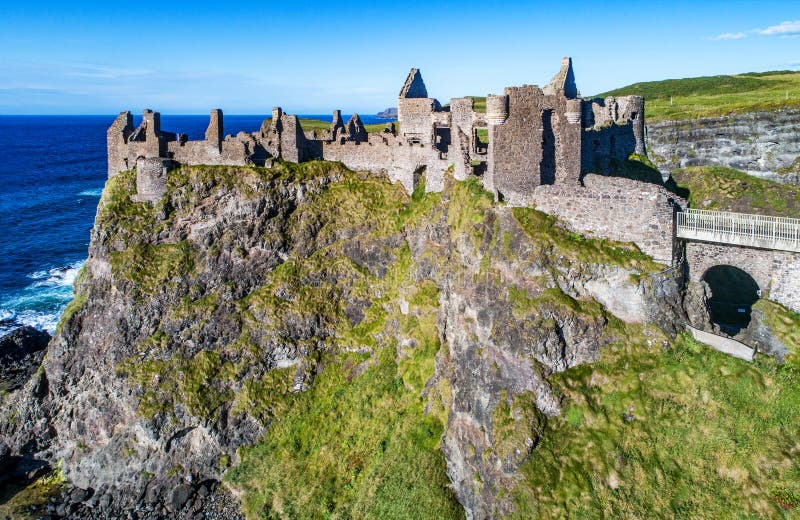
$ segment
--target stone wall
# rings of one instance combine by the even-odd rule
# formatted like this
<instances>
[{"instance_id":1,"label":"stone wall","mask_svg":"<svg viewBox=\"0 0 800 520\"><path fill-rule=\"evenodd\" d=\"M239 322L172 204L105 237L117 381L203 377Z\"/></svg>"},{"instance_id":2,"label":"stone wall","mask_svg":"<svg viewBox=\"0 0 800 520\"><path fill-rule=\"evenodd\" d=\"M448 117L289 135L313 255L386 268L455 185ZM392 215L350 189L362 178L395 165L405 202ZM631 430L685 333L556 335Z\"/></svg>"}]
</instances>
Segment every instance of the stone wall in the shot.
<instances>
[{"instance_id":1,"label":"stone wall","mask_svg":"<svg viewBox=\"0 0 800 520\"><path fill-rule=\"evenodd\" d=\"M797 172L788 175L779 173L779 169L788 169L800 155L800 109L784 109L770 112L764 111L695 120L661 121L647 124L647 144L651 159L664 174L681 167L714 165L734 168L758 176L782 182L800 184L800 178Z\"/></svg>"},{"instance_id":2,"label":"stone wall","mask_svg":"<svg viewBox=\"0 0 800 520\"><path fill-rule=\"evenodd\" d=\"M800 312L800 254L789 252L760 249L731 245L688 241L685 248L689 282L700 282L705 274L711 267L719 265L729 265L747 272L755 281L762 292L762 296L777 302L795 311Z\"/></svg>"},{"instance_id":3,"label":"stone wall","mask_svg":"<svg viewBox=\"0 0 800 520\"><path fill-rule=\"evenodd\" d=\"M448 157L454 164L454 177L459 180L463 180L472 174L471 162L475 145L474 140L474 127L475 123L474 100L470 98L455 98L451 100L450 109L451 122L450 131L450 146L448 152Z\"/></svg>"},{"instance_id":4,"label":"stone wall","mask_svg":"<svg viewBox=\"0 0 800 520\"><path fill-rule=\"evenodd\" d=\"M542 110L544 102L544 95L539 87L531 86L505 88L505 94L508 99L508 117L503 124L493 124L489 126L488 175L487 189L496 193L502 199L513 205L527 205L535 187L542 184L541 173L541 166L543 154L543 133Z\"/></svg>"},{"instance_id":5,"label":"stone wall","mask_svg":"<svg viewBox=\"0 0 800 520\"><path fill-rule=\"evenodd\" d=\"M644 114L644 98L637 96L628 96L624 97L610 97L602 99L594 99L583 101L582 112L584 131L582 138L581 173L593 173L606 174L611 171L612 161L625 161L632 152L643 156L646 152Z\"/></svg>"},{"instance_id":6,"label":"stone wall","mask_svg":"<svg viewBox=\"0 0 800 520\"><path fill-rule=\"evenodd\" d=\"M400 181L410 194L424 169L427 191L443 191L444 172L450 164L447 160L440 157L440 153L429 145L407 143L403 139L387 134L371 134L367 142L346 141L342 142L326 142L322 144L322 156L324 160L341 162L353 170L384 171L392 182Z\"/></svg>"},{"instance_id":7,"label":"stone wall","mask_svg":"<svg viewBox=\"0 0 800 520\"><path fill-rule=\"evenodd\" d=\"M126 111L119 114L107 131L107 152L108 176L109 178L121 171L129 170L135 164L128 164L128 154L127 144L129 136L134 132L133 119L131 112Z\"/></svg>"},{"instance_id":8,"label":"stone wall","mask_svg":"<svg viewBox=\"0 0 800 520\"><path fill-rule=\"evenodd\" d=\"M168 172L172 162L168 159L156 158L139 158L136 162L137 175L136 180L137 193L134 200L153 202L159 200L166 191L167 178Z\"/></svg>"},{"instance_id":9,"label":"stone wall","mask_svg":"<svg viewBox=\"0 0 800 520\"><path fill-rule=\"evenodd\" d=\"M685 201L660 186L621 178L587 175L584 180L585 187L561 185L545 185L537 187L533 193L532 202L537 209L559 217L576 231L614 240L634 243L644 252L663 264L671 265L674 257L674 232L673 228L674 214L677 209L685 206Z\"/></svg>"},{"instance_id":10,"label":"stone wall","mask_svg":"<svg viewBox=\"0 0 800 520\"><path fill-rule=\"evenodd\" d=\"M337 160L354 169L386 172L392 180L399 180L410 192L421 172L425 172L427 190L440 191L444 185L444 173L450 166L458 180L482 173L485 187L512 206L530 204L534 188L543 184L579 185L583 162L596 160L592 150L586 151L583 112L588 109L591 114L587 119L592 125L609 126L616 132L627 131L634 136L634 125L629 124L640 110L639 98L620 98L586 103L579 97L570 58L565 58L559 71L544 91L535 86L510 87L501 95L488 95L486 116L475 112L473 99L456 97L446 108L428 94L419 69L411 69L398 98L399 136L393 131L369 135L357 114L346 123L342 121L340 111L336 110L329 130L304 133L297 116L285 114L279 107L273 109L272 118L265 120L258 132L223 137L223 113L212 109L204 140L189 141L185 135L161 131L159 113L144 110L142 124L134 130L130 113L121 113L108 131L109 175L132 167L139 158L163 158L186 164L263 165L272 159L294 162L316 159ZM610 147L624 157L636 148L636 139L625 141L612 135ZM476 129L489 126L489 148L477 147Z\"/></svg>"}]
</instances>

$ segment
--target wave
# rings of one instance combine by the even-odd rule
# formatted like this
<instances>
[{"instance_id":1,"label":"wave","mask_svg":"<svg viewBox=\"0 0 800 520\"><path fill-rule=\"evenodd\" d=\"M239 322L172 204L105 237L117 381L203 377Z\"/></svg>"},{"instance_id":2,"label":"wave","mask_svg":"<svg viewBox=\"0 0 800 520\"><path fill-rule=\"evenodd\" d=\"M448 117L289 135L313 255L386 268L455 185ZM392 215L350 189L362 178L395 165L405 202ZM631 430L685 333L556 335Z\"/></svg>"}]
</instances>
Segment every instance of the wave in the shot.
<instances>
[{"instance_id":1,"label":"wave","mask_svg":"<svg viewBox=\"0 0 800 520\"><path fill-rule=\"evenodd\" d=\"M102 194L103 188L98 188L96 189L89 189L81 191L77 193L78 196L93 197L99 198Z\"/></svg>"},{"instance_id":2,"label":"wave","mask_svg":"<svg viewBox=\"0 0 800 520\"><path fill-rule=\"evenodd\" d=\"M20 326L27 325L53 333L64 309L73 297L73 284L85 261L81 260L61 267L37 271L28 275L32 282L23 289L4 298L0 305L0 337Z\"/></svg>"},{"instance_id":3,"label":"wave","mask_svg":"<svg viewBox=\"0 0 800 520\"><path fill-rule=\"evenodd\" d=\"M32 287L55 287L72 286L78 273L85 263L85 259L62 267L54 268L38 271L27 275L34 280Z\"/></svg>"},{"instance_id":4,"label":"wave","mask_svg":"<svg viewBox=\"0 0 800 520\"><path fill-rule=\"evenodd\" d=\"M18 312L12 312L5 309L0 309L0 337L4 336L19 327L24 326L30 326L40 330L45 330L53 334L60 318L60 313L27 310Z\"/></svg>"}]
</instances>

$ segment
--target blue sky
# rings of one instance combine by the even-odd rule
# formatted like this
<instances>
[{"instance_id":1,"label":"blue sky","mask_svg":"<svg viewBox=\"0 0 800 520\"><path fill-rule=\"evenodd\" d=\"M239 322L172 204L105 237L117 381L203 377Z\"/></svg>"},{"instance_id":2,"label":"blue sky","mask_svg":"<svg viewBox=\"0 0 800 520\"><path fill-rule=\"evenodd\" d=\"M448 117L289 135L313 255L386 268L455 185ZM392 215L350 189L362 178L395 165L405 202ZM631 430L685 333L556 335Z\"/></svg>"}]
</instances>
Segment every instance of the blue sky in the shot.
<instances>
[{"instance_id":1,"label":"blue sky","mask_svg":"<svg viewBox=\"0 0 800 520\"><path fill-rule=\"evenodd\" d=\"M446 102L452 97L500 92L505 85L545 84L557 70L562 56L572 55L579 89L589 95L638 81L741 72L800 68L800 5L799 1L629 2L474 2L470 1L274 2L164 1L158 2L2 2L0 17L0 114L109 114L148 107L170 114L205 114L215 106L231 114L262 114L278 104L291 113L326 113L335 108L369 114L392 105L410 67L421 68L430 95Z\"/></svg>"}]
</instances>

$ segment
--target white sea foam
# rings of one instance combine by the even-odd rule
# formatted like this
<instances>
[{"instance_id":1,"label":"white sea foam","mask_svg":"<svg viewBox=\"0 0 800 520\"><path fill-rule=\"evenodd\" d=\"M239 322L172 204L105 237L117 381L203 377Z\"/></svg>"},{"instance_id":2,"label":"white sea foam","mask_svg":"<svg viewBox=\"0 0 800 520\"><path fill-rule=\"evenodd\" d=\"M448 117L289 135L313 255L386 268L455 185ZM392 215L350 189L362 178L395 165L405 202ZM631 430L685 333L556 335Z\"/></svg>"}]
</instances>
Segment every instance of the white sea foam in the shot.
<instances>
[{"instance_id":1,"label":"white sea foam","mask_svg":"<svg viewBox=\"0 0 800 520\"><path fill-rule=\"evenodd\" d=\"M59 287L72 286L78 273L86 261L79 261L65 267L53 268L46 270L37 271L27 276L33 279L32 287Z\"/></svg>"},{"instance_id":2,"label":"white sea foam","mask_svg":"<svg viewBox=\"0 0 800 520\"><path fill-rule=\"evenodd\" d=\"M77 193L78 196L93 197L97 197L97 198L101 197L103 189L104 188L98 188L96 189L89 189L81 191Z\"/></svg>"},{"instance_id":3,"label":"white sea foam","mask_svg":"<svg viewBox=\"0 0 800 520\"><path fill-rule=\"evenodd\" d=\"M27 325L53 333L64 309L73 297L72 285L85 261L79 261L64 267L37 271L28 275L32 282L22 290L0 302L0 335L3 335L17 327Z\"/></svg>"},{"instance_id":4,"label":"white sea foam","mask_svg":"<svg viewBox=\"0 0 800 520\"><path fill-rule=\"evenodd\" d=\"M31 310L25 310L15 313L11 313L3 308L0 313L4 317L0 323L0 337L21 326L31 326L38 329L47 331L51 334L53 334L60 318L60 313L47 312Z\"/></svg>"}]
</instances>

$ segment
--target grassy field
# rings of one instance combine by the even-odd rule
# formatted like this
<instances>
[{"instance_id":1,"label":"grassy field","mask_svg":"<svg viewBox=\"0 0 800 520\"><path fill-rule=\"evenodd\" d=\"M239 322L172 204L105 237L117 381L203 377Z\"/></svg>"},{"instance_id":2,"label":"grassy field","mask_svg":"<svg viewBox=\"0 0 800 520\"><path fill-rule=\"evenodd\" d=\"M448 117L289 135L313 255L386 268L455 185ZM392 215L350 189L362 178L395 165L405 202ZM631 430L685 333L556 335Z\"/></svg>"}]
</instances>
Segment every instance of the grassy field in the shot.
<instances>
[{"instance_id":1,"label":"grassy field","mask_svg":"<svg viewBox=\"0 0 800 520\"><path fill-rule=\"evenodd\" d=\"M637 83L597 95L596 97L634 95L644 96L646 100L646 117L648 121L671 119L690 119L716 116L760 110L773 110L786 107L800 108L800 72L786 71L701 77Z\"/></svg>"},{"instance_id":2,"label":"grassy field","mask_svg":"<svg viewBox=\"0 0 800 520\"><path fill-rule=\"evenodd\" d=\"M689 191L689 203L693 208L782 216L800 218L800 187L775 182L758 178L737 170L723 167L706 166L684 168L672 172L672 177L679 187Z\"/></svg>"}]
</instances>

